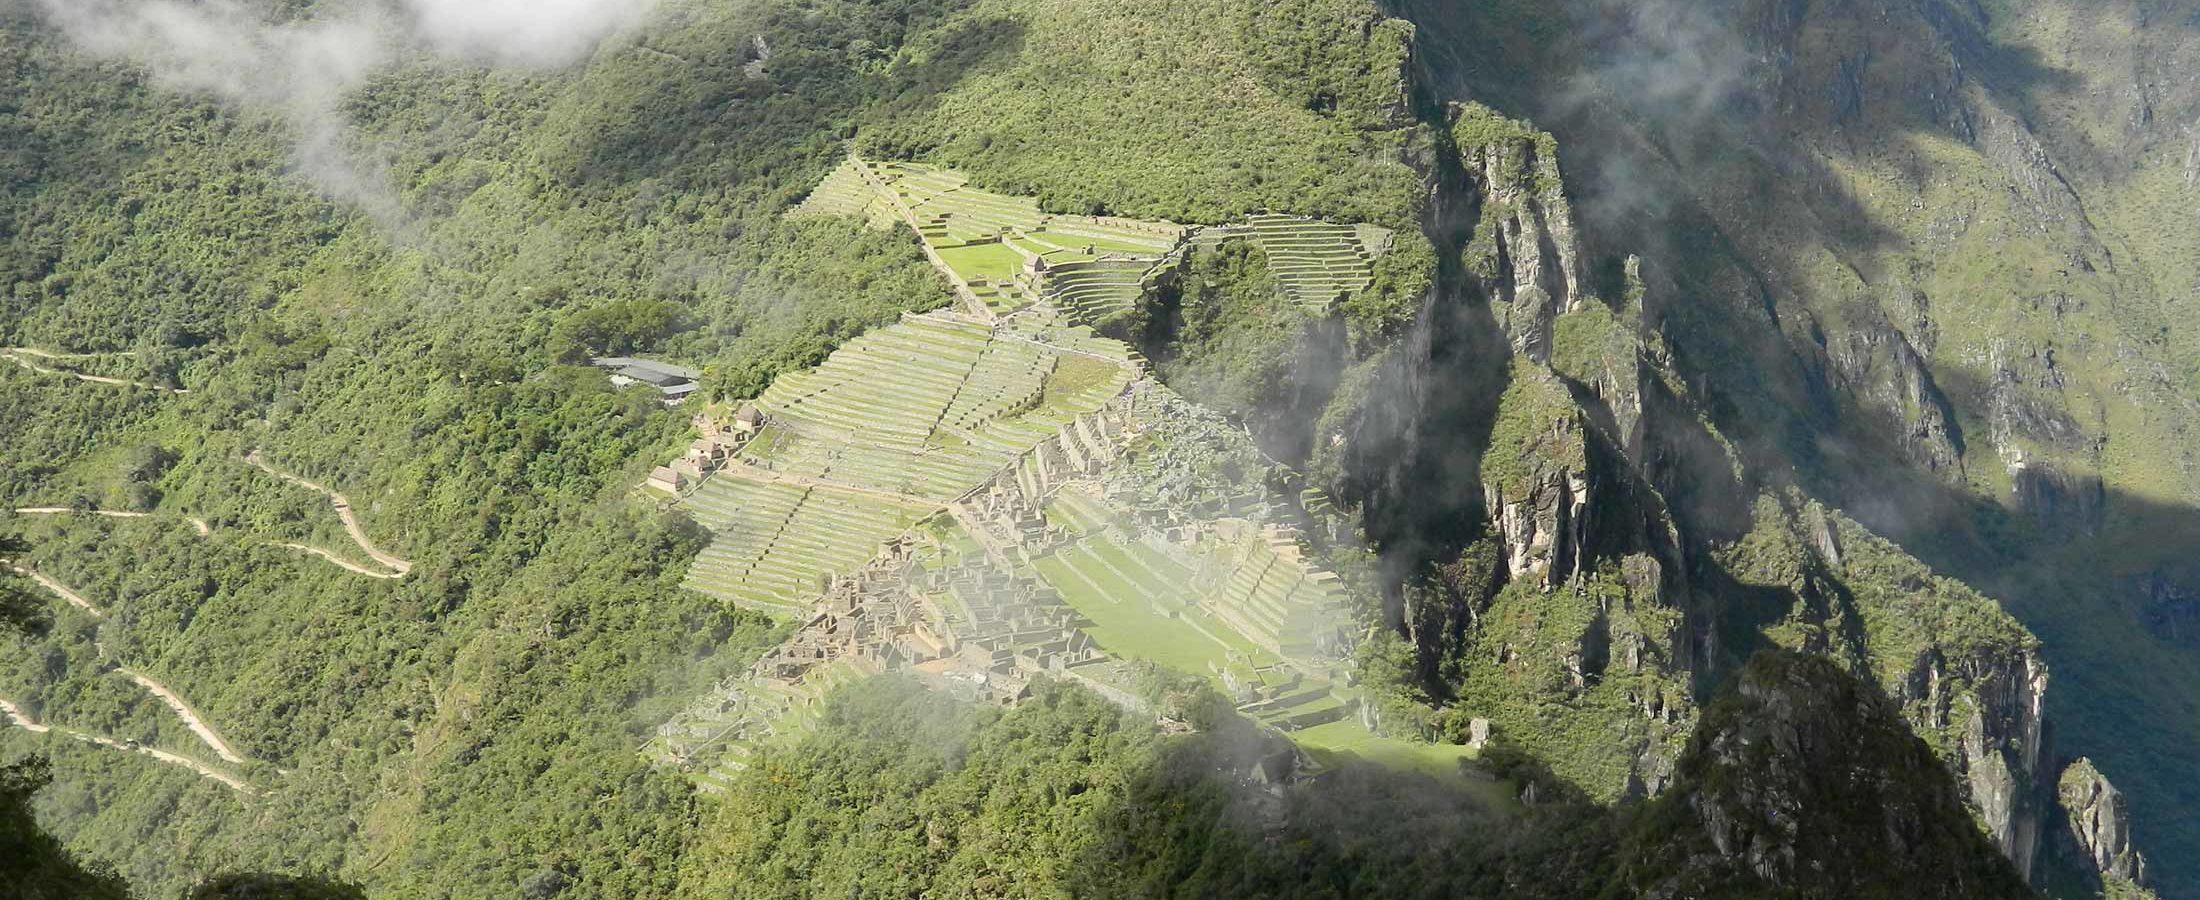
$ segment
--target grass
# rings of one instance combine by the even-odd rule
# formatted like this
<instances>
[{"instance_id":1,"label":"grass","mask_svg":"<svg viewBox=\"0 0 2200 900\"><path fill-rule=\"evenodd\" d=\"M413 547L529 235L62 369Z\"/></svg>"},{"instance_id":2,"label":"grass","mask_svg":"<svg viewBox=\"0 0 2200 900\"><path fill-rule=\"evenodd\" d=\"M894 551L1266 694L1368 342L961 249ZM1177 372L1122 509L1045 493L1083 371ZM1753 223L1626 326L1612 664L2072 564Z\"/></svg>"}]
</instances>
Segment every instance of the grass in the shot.
<instances>
[{"instance_id":1,"label":"grass","mask_svg":"<svg viewBox=\"0 0 2200 900\"><path fill-rule=\"evenodd\" d=\"M960 276L966 280L985 279L997 282L1012 282L1022 270L1023 260L1013 249L1002 243L995 242L937 249L942 259Z\"/></svg>"},{"instance_id":2,"label":"grass","mask_svg":"<svg viewBox=\"0 0 2200 900\"><path fill-rule=\"evenodd\" d=\"M1107 511L1095 501L1080 493L1067 491L1056 495L1045 507L1045 514L1050 522L1063 526L1080 535L1091 534L1105 529L1109 523Z\"/></svg>"},{"instance_id":3,"label":"grass","mask_svg":"<svg viewBox=\"0 0 2200 900\"><path fill-rule=\"evenodd\" d=\"M1145 591L1147 595L1175 604L1190 605L1194 599L1183 587L1191 574L1181 566L1141 547L1128 547L1108 541L1089 541L1084 545L1091 554L1117 570Z\"/></svg>"},{"instance_id":4,"label":"grass","mask_svg":"<svg viewBox=\"0 0 2200 900\"><path fill-rule=\"evenodd\" d=\"M1043 230L1028 235L1033 239L1063 248L1082 255L1083 248L1089 245L1099 253L1115 252L1157 255L1161 252L1154 245L1110 238Z\"/></svg>"},{"instance_id":5,"label":"grass","mask_svg":"<svg viewBox=\"0 0 2200 900\"><path fill-rule=\"evenodd\" d=\"M1086 631L1111 656L1147 660L1184 673L1209 677L1213 667L1228 664L1227 647L1200 633L1184 621L1161 616L1103 569L1074 566L1059 556L1049 556L1034 562L1039 574L1059 591L1067 603L1094 623Z\"/></svg>"},{"instance_id":6,"label":"grass","mask_svg":"<svg viewBox=\"0 0 2200 900\"><path fill-rule=\"evenodd\" d=\"M1372 763L1396 770L1422 773L1439 780L1464 786L1493 810L1511 813L1519 808L1515 785L1507 781L1487 781L1462 775L1460 761L1476 759L1477 753L1466 746L1417 742L1380 736L1368 731L1356 719L1348 718L1288 733L1289 738L1324 764L1337 766L1352 762Z\"/></svg>"},{"instance_id":7,"label":"grass","mask_svg":"<svg viewBox=\"0 0 2200 900\"><path fill-rule=\"evenodd\" d=\"M1124 376L1124 369L1122 365L1084 356L1065 354L1045 382L1044 405L1051 407L1066 403L1078 395L1104 386Z\"/></svg>"}]
</instances>

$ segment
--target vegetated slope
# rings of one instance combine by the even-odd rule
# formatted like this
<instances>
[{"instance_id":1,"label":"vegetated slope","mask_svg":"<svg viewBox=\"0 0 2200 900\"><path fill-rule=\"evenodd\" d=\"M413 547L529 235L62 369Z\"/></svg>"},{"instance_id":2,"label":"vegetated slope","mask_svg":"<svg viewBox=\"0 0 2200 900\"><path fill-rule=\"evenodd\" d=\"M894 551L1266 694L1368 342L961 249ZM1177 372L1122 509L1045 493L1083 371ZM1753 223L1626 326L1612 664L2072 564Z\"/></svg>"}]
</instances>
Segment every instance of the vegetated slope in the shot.
<instances>
[{"instance_id":1,"label":"vegetated slope","mask_svg":"<svg viewBox=\"0 0 2200 900\"><path fill-rule=\"evenodd\" d=\"M1676 784L1631 823L1619 879L1631 896L1792 898L2035 897L2005 857L1974 827L1945 768L1881 695L1828 660L1768 652L1749 662L1732 691L1711 705L1680 764Z\"/></svg>"},{"instance_id":2,"label":"vegetated slope","mask_svg":"<svg viewBox=\"0 0 2200 900\"><path fill-rule=\"evenodd\" d=\"M7 506L82 505L205 516L216 539L130 531L110 548L88 534L69 543L70 576L113 597L108 639L125 658L162 660L162 673L251 757L289 773L254 773L269 789L249 806L132 768L136 760L66 761L55 832L152 893L170 893L218 865L327 868L379 891L505 897L523 885L565 885L563 896L656 897L672 887L665 870L695 809L687 787L634 754L644 729L765 643L763 623L676 587L701 538L670 517L625 503L643 460L669 451L683 422L644 393L614 391L597 372L562 365L592 352L651 352L705 365L714 391L743 397L874 323L948 300L907 237L780 214L839 159L851 126L913 118L971 70L950 48L991 38L955 3L747 4L681 2L574 70L509 72L412 56L343 99L343 148L388 180L395 222L379 222L323 197L291 166L293 133L280 114L173 90L125 62L88 58L26 9L8 9L0 44L17 90L1 127L9 156L0 344L67 352L136 350L128 379L190 388L179 396L0 370L0 400L26 428L0 452ZM1234 178L1366 204L1376 183L1393 220L1410 214L1394 154L1346 166L1338 148L1400 146L1337 125L1262 132L1244 104L1306 106L1289 71L1236 62L1243 91L1218 96L1190 68L1143 73L1161 106L1103 141L1070 134L1084 154L1124 146L1164 147L1222 117L1253 144L1229 170L1202 165L1168 191L1249 209L1289 198L1282 188L1245 200ZM314 531L318 510L237 461L256 447L307 479L345 493L374 544L414 564L407 579L369 583L313 559L223 538ZM103 693L88 640L62 629L18 644L10 659L65 661L7 675L27 700L150 728L124 697ZM1250 6L1218 7L1230 28L1152 34L1116 27L1139 16L1063 5L1051 30L1180 49L1188 61L1238 55L1236 35L1275 20ZM1103 98L1120 82L1097 68L1059 73L1080 97ZM1063 184L1091 182L1076 166L1057 166Z\"/></svg>"},{"instance_id":3,"label":"vegetated slope","mask_svg":"<svg viewBox=\"0 0 2200 900\"><path fill-rule=\"evenodd\" d=\"M60 842L38 828L30 804L32 795L45 784L49 774L44 759L29 759L13 762L0 771L0 850L0 878L5 878L15 895L29 900L73 898L122 900L130 895L126 884L114 874L88 871L69 855Z\"/></svg>"},{"instance_id":4,"label":"vegetated slope","mask_svg":"<svg viewBox=\"0 0 2200 900\"><path fill-rule=\"evenodd\" d=\"M1513 896L1580 896L1593 879L1532 878L1541 851L1474 803L1426 778L1372 768L1306 785L1263 784L1256 774L1278 743L1230 716L1222 699L1161 678L1145 689L1165 717L1190 719L1200 734L1168 736L1157 729L1152 714L1132 714L1077 686L1043 683L1033 699L1006 711L955 701L888 676L842 690L813 734L791 748L766 754L706 819L687 864L686 887L698 896L892 896L916 894L1046 895L1071 892L1095 897L1429 897L1496 896L1507 883L1519 885Z\"/></svg>"},{"instance_id":5,"label":"vegetated slope","mask_svg":"<svg viewBox=\"0 0 2200 900\"><path fill-rule=\"evenodd\" d=\"M634 47L591 72L524 77L429 63L371 86L353 104L363 142L394 150L394 185L414 199L405 231L385 232L284 173L289 135L267 115L168 92L118 63L90 63L23 11L10 10L6 39L25 102L6 127L34 132L56 158L34 196L10 196L8 214L49 224L12 230L8 343L83 350L150 343L180 357L193 393L150 408L137 397L11 370L6 394L31 440L7 446L10 507L139 492L216 518L219 534L291 524L276 482L237 461L254 446L355 499L365 531L418 568L404 584L367 585L318 561L218 542L88 546L68 560L115 590L114 651L152 660L248 753L287 770L251 807L115 762L67 760L55 831L151 893L168 894L216 868L349 867L385 890L509 897L524 878L568 870L605 896L648 896L651 876L617 861L640 846L676 851L690 801L676 779L653 777L633 752L655 699L713 679L716 650L738 665L765 626L677 589L675 571L701 543L682 525L621 503L642 448L666 446L681 423L647 396L617 393L595 372L556 367L560 354L662 336L608 328L648 317L586 315L620 300L667 303L743 345L720 375L736 380L812 354L867 322L937 301L936 283L908 244L815 223L779 228L776 206L838 153L824 118L857 75L828 53L799 103L750 83L737 67L689 74L690 83L755 93L742 115L722 115L728 97L690 98L710 113L610 85L652 58ZM646 106L652 127L684 117L740 132L750 162L786 181L697 171L740 155L696 148L580 166L602 182L584 185L545 171L606 139L608 115L563 97ZM7 658L68 664L11 667L9 690L92 717L141 715L102 690L91 646L63 632L19 645ZM641 184L677 169L685 182L739 185L706 211ZM286 210L271 222L164 191L170 180ZM161 313L127 314L137 279L202 289L160 302ZM670 49L706 58L755 32L714 36L707 21ZM117 450L164 447L172 465L136 470ZM782 67L799 76L802 40L790 35ZM777 251L787 231L836 234ZM822 22L877 37L898 25ZM182 222L127 216L138 207L166 209ZM193 253L173 245L188 230L208 233ZM249 266L211 253L241 243ZM89 130L66 116L114 112ZM249 298L216 290L235 279L250 286Z\"/></svg>"},{"instance_id":6,"label":"vegetated slope","mask_svg":"<svg viewBox=\"0 0 2200 900\"><path fill-rule=\"evenodd\" d=\"M1130 0L1092 2L979 2L911 53L938 72L950 62L968 67L936 93L890 104L862 133L862 142L886 158L916 156L973 173L981 187L1035 197L1048 210L1210 223L1270 210L1397 227L1411 226L1419 183L1403 158L1410 135L1405 73L1410 29L1353 0L1306 0L1277 7L1239 0L1160 4Z\"/></svg>"},{"instance_id":7,"label":"vegetated slope","mask_svg":"<svg viewBox=\"0 0 2200 900\"><path fill-rule=\"evenodd\" d=\"M1362 765L1310 782L1275 784L1259 774L1280 747L1193 683L1154 675L1139 690L1164 722L1188 722L1196 732L1172 734L1074 685L1042 683L1033 699L1006 711L951 700L900 678L878 678L839 691L814 731L797 744L765 753L704 821L683 884L697 895L864 896L971 893L1028 896L1070 891L1094 897L1453 897L1868 896L2024 897L2032 894L1967 816L1948 772L1869 685L1822 661L1768 653L1708 714L1670 793L1646 807L1617 814L1556 802L1499 817L1433 779Z\"/></svg>"},{"instance_id":8,"label":"vegetated slope","mask_svg":"<svg viewBox=\"0 0 2200 900\"><path fill-rule=\"evenodd\" d=\"M1310 377L1249 365L1201 390L1285 431L1269 441L1361 505L1402 563L1464 550L1442 594L1388 609L1407 698L1384 713L1401 734L1470 732L1481 708L1434 711L1470 650L1528 661L1501 674L1490 707L1518 714L1500 734L1559 737L1543 765L1545 794L1592 781L1599 796L1657 787L1690 720L1692 679L1710 680L1792 608L1787 640L1848 653L1860 666L1887 642L1856 634L1860 610L1821 576L1831 561L1777 567L1738 585L1700 538L1660 543L1666 495L1677 522L1738 539L1751 530L1708 498L1757 494L1705 474L1730 468L1717 429L1732 423L1714 394L1698 408L1658 336L1641 332L1657 278L1582 259L1560 216L1556 163L1532 132L1479 115L1454 121L1404 81L1403 31L1354 4L672 4L581 68L516 75L427 58L372 80L344 102L348 145L390 178L396 222L372 222L281 174L291 134L270 114L165 91L122 63L90 63L22 11L6 13L5 50L25 97L1 127L11 167L2 342L58 351L139 350L133 379L191 390L150 400L90 399L115 386L1 372L10 408L34 422L35 448L4 450L10 506L112 496L189 512L232 503L221 529L298 525L235 461L255 447L356 500L364 531L415 566L408 578L360 587L316 561L163 543L148 565L124 553L77 562L114 590L127 652L158 656L228 735L257 758L286 769L259 806L181 789L110 761L71 771L88 803L57 804L56 831L141 884L168 893L217 864L328 868L397 895L658 897L724 875L671 866L706 807L634 752L646 727L765 645L764 624L676 587L702 536L653 508L629 505L644 462L676 447L679 418L594 372L564 365L594 352L654 352L705 365L713 392L748 397L868 326L949 299L907 238L780 215L842 156L846 135L872 156L926 153L1065 212L1105 211L1194 222L1266 208L1399 228L1364 300L1307 327L1290 367ZM1959 690L1905 699L1923 716L1994 715L1991 746L1961 748L1964 763L2007 766L2022 721L1998 714L2031 696L2018 635L1993 629L1983 677ZM1510 890L1596 872L1596 854L1525 829L1501 843L1519 869L1468 869ZM1219 286L1191 306L1189 339L1158 338L1167 353L1195 356L1229 343L1265 306ZM1107 872L1149 895L1162 885L1300 884L1223 856ZM138 714L96 690L84 669L28 668L11 676L97 714ZM1653 489L1636 425L1712 409L1722 420L1660 433L1660 465L1677 461ZM1336 879L1393 872L1403 839L1345 845ZM1807 502L1777 496L1762 519L1820 549ZM10 658L84 662L82 633L43 637ZM989 845L970 865L1044 860L1045 843ZM1511 461L1487 491L1473 459L1496 434ZM1510 630L1504 647L1459 640L1489 610ZM1210 261L1215 278L1259 282L1259 260ZM1458 364L1460 376L1431 391L1421 352ZM1685 577L1713 582L1723 605L1684 604ZM1579 738L1620 717L1640 725L1624 741ZM1086 781L1038 782L1056 800L1094 794ZM1503 299L1497 313L1451 302L1481 289ZM1457 342L1433 340L1434 325L1461 325Z\"/></svg>"},{"instance_id":9,"label":"vegetated slope","mask_svg":"<svg viewBox=\"0 0 2200 900\"><path fill-rule=\"evenodd\" d=\"M2042 639L2047 714L2056 732L2027 791L2041 807L2062 761L2082 752L2127 790L2139 843L2155 845L2157 880L2175 895L2194 892L2191 766L2200 666L2186 635L2199 482L2194 477L2195 339L2179 310L2190 301L2192 220L2191 159L2188 123L2200 98L2174 71L2191 58L2196 32L2175 14L2128 5L1898 3L1882 11L1769 3L1579 2L1393 6L1419 25L1417 55L1439 96L1481 99L1556 133L1592 282L1623 279L1626 257L1638 256L1644 330L1703 426L1644 418L1666 461L1647 472L1688 540L1723 543L1763 518L1730 499L1755 493L1703 459L1733 458L1745 485L1793 481L1936 568L1994 597ZM2056 878L2062 854L2043 854L2041 877ZM1747 597L1719 615L1747 619Z\"/></svg>"}]
</instances>

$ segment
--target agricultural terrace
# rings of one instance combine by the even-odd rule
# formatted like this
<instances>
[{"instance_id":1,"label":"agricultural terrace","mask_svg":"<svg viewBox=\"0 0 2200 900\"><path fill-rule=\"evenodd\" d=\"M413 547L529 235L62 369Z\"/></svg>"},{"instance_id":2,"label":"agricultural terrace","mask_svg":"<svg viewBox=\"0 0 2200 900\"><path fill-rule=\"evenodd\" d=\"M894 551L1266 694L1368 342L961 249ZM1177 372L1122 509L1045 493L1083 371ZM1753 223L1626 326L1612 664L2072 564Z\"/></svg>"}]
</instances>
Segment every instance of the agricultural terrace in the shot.
<instances>
[{"instance_id":1,"label":"agricultural terrace","mask_svg":"<svg viewBox=\"0 0 2200 900\"><path fill-rule=\"evenodd\" d=\"M1331 762L1356 758L1456 774L1461 750L1375 737L1360 724L1341 670L1347 596L1333 576L1304 561L1292 531L1236 516L1265 508L1255 466L1183 466L1177 437L1188 428L1180 398L1143 376L1144 363L1125 343L1096 334L1090 324L1136 308L1159 272L1196 244L1253 239L1273 248L1280 282L1304 303L1324 305L1368 283L1368 266L1387 234L1278 215L1204 233L1174 225L1043 214L1032 201L973 191L959 174L910 163L869 164L851 158L791 214L861 216L875 225L899 221L915 230L965 303L961 312L912 315L847 343L814 369L782 375L754 401L764 425L681 503L715 536L691 566L689 586L736 604L800 620L789 641L661 727L649 753L713 788L763 746L801 732L833 685L891 666L1006 701L1036 672L1103 683L1114 659L1139 659L1212 680L1246 713Z\"/></svg>"},{"instance_id":2,"label":"agricultural terrace","mask_svg":"<svg viewBox=\"0 0 2200 900\"><path fill-rule=\"evenodd\" d=\"M790 745L809 732L822 712L826 696L834 689L872 674L853 661L838 661L814 668L804 680L793 684L770 678L746 678L720 688L705 705L695 708L659 729L657 737L647 746L648 755L662 763L689 766L697 787L712 792L723 790L737 773L749 767L759 752L768 747Z\"/></svg>"},{"instance_id":3,"label":"agricultural terrace","mask_svg":"<svg viewBox=\"0 0 2200 900\"><path fill-rule=\"evenodd\" d=\"M924 315L867 334L845 345L814 369L779 377L756 401L771 423L729 463L682 502L716 537L690 568L689 586L747 607L794 615L805 611L832 576L845 574L874 557L881 545L1004 468L1079 416L1099 409L1129 384L1133 368L1122 346L1073 327L1034 321L998 327L945 315Z\"/></svg>"},{"instance_id":4,"label":"agricultural terrace","mask_svg":"<svg viewBox=\"0 0 2200 900\"><path fill-rule=\"evenodd\" d=\"M1231 538L1205 537L1188 546L1133 534L1125 519L1092 494L1076 490L1057 491L1044 508L1049 523L1079 537L1034 562L1035 574L1092 623L1090 634L1111 654L1148 660L1186 673L1210 676L1239 701L1241 710L1287 732L1340 720L1349 713L1349 702L1326 677L1314 633L1321 628L1342 628L1342 594L1313 588L1331 576L1304 567L1293 553L1279 552L1247 524L1223 526Z\"/></svg>"},{"instance_id":5,"label":"agricultural terrace","mask_svg":"<svg viewBox=\"0 0 2200 900\"><path fill-rule=\"evenodd\" d=\"M1373 238L1381 232L1293 216L1267 214L1251 216L1250 223L1272 271L1285 292L1310 312L1322 314L1343 298L1368 288L1373 282L1372 253L1363 232Z\"/></svg>"},{"instance_id":6,"label":"agricultural terrace","mask_svg":"<svg viewBox=\"0 0 2200 900\"><path fill-rule=\"evenodd\" d=\"M1104 325L1134 310L1153 289L1159 276L1182 261L1188 248L1244 238L1259 241L1284 292L1315 315L1325 314L1337 301L1373 285L1373 260L1389 249L1391 233L1372 226L1343 225L1288 215L1259 214L1240 224L1209 228L1114 218L1044 213L1033 199L996 194L972 188L963 174L914 162L870 162L851 156L788 215L860 217L879 229L900 221L920 235L937 267L952 281L969 314L985 318L1011 314L1038 302L1054 306L1088 325Z\"/></svg>"}]
</instances>

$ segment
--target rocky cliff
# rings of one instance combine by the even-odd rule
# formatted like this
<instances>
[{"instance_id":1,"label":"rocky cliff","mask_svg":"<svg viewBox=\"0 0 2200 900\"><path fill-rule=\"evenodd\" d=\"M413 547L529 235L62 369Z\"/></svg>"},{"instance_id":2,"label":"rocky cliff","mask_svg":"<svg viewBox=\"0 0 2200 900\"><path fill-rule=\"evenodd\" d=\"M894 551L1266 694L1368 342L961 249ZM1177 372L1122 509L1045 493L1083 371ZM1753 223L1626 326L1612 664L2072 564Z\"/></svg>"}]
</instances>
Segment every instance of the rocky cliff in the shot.
<instances>
[{"instance_id":1,"label":"rocky cliff","mask_svg":"<svg viewBox=\"0 0 2200 900\"><path fill-rule=\"evenodd\" d=\"M1580 233L1563 190L1555 139L1525 123L1511 120L1480 104L1468 102L1450 107L1451 135L1478 200L1479 220L1463 256L1468 274L1495 306L1514 352L1539 362L1548 360L1554 318L1586 302Z\"/></svg>"},{"instance_id":2,"label":"rocky cliff","mask_svg":"<svg viewBox=\"0 0 2200 900\"><path fill-rule=\"evenodd\" d=\"M1555 375L1536 363L1523 361L1514 367L1514 379L1501 400L1490 447L1482 462L1483 495L1492 523L1501 543L1507 576L1514 580L1531 580L1547 591L1580 577L1588 564L1585 545L1594 498L1587 453L1587 428L1583 414Z\"/></svg>"},{"instance_id":3,"label":"rocky cliff","mask_svg":"<svg viewBox=\"0 0 2200 900\"><path fill-rule=\"evenodd\" d=\"M1671 661L1702 692L1767 643L1825 655L1876 684L1946 765L1978 824L2022 871L2047 881L2062 835L2050 762L2059 753L2087 752L2120 782L2144 839L2189 848L2200 718L2186 714L2200 662L2178 648L2192 582L2182 558L2200 535L2200 401L2191 389L2200 344L2173 313L2200 273L2200 230L2182 226L2200 195L2188 125L2200 119L2200 90L2173 73L2200 56L2200 34L2136 4L1801 4L1770 0L1699 4L1628 0L1458 5L1398 0L1390 8L1416 23L1416 75L1456 147L1451 202L1467 221L1431 240L1460 263L1438 288L1419 355L1394 361L1429 393L1488 391L1499 403L1420 401L1409 418L1423 449L1460 432L1484 448L1455 549L1486 534L1503 562L1497 581L1523 580L1556 599L1574 589L1594 596L1599 567L1641 554L1661 565L1658 601L1682 617ZM1456 497L1427 463L1390 468L1406 490ZM1460 621L1485 625L1521 601L1500 593ZM2182 860L2155 853L2158 876L2192 891ZM1454 347L1508 359L1475 371ZM1437 684L1434 696L1472 697L1473 688ZM1579 433L1584 467L1559 452ZM2049 715L2070 747L2048 747ZM1552 375L1576 412L1558 412ZM1587 627L1579 646L1594 648L1606 633Z\"/></svg>"},{"instance_id":4,"label":"rocky cliff","mask_svg":"<svg viewBox=\"0 0 2200 900\"><path fill-rule=\"evenodd\" d=\"M2062 830L2063 852L2071 856L2081 871L2096 874L2104 891L2124 890L2128 892L2142 890L2147 878L2147 859L2132 845L2129 813L2125 798L2089 760L2081 757L2065 768L2058 782L2056 796L2067 826Z\"/></svg>"},{"instance_id":5,"label":"rocky cliff","mask_svg":"<svg viewBox=\"0 0 2200 900\"><path fill-rule=\"evenodd\" d=\"M2033 896L2018 873L1972 825L1953 779L1884 696L1824 658L1768 652L1746 666L1735 689L1708 708L1681 761L1676 785L1641 814L1624 854L1619 886L1626 895L1647 898L1849 898L1870 897L2021 898Z\"/></svg>"}]
</instances>

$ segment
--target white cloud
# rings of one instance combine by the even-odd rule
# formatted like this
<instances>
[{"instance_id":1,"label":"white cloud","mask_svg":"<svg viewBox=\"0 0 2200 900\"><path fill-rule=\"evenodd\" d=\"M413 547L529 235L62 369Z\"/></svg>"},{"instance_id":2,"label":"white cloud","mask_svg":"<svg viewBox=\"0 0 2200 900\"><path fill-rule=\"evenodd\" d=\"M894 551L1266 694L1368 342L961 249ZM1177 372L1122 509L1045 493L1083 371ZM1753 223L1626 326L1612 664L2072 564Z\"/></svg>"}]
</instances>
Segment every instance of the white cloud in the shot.
<instances>
[{"instance_id":1,"label":"white cloud","mask_svg":"<svg viewBox=\"0 0 2200 900\"><path fill-rule=\"evenodd\" d=\"M603 39L649 15L656 0L402 0L396 7L376 0L357 0L307 19L273 23L265 7L229 0L37 0L47 18L87 52L131 61L149 71L156 83L173 90L205 92L286 117L297 132L295 167L333 198L355 203L386 224L396 221L399 206L380 173L345 152L343 136L349 125L338 111L342 97L399 56L405 46L420 46L445 57L480 63L552 68L584 60Z\"/></svg>"}]
</instances>

